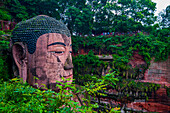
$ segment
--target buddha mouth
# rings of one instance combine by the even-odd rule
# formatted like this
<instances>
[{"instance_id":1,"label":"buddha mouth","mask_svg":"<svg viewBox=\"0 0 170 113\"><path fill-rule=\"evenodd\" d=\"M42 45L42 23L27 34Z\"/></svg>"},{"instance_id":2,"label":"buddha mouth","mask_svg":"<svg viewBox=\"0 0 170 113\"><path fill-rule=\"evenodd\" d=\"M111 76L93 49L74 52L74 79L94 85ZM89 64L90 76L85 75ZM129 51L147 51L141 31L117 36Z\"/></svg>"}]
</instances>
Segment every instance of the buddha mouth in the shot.
<instances>
[{"instance_id":1,"label":"buddha mouth","mask_svg":"<svg viewBox=\"0 0 170 113\"><path fill-rule=\"evenodd\" d=\"M66 79L71 78L73 78L73 74L71 74L67 76L62 76Z\"/></svg>"}]
</instances>

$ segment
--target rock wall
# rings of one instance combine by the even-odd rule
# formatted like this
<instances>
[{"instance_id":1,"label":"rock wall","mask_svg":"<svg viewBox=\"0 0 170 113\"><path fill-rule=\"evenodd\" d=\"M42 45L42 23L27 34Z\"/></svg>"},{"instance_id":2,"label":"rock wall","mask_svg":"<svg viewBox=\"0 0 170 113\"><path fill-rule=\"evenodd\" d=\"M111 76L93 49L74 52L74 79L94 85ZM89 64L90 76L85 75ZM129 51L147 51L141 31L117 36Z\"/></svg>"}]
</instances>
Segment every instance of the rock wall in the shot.
<instances>
[{"instance_id":1,"label":"rock wall","mask_svg":"<svg viewBox=\"0 0 170 113\"><path fill-rule=\"evenodd\" d=\"M131 68L135 68L137 66L144 64L146 64L144 60L143 56L138 54L138 51L134 51L133 54L132 58L131 58L129 63L127 64L129 64L133 67Z\"/></svg>"},{"instance_id":2,"label":"rock wall","mask_svg":"<svg viewBox=\"0 0 170 113\"><path fill-rule=\"evenodd\" d=\"M149 82L161 84L165 84L166 86L170 86L170 55L166 61L158 62L154 62L154 59L152 60L150 65L148 69L144 72L144 80L143 78L142 82ZM142 65L146 65L146 63L141 55L138 54L138 52L134 52L132 58L131 57L129 64L133 67L131 68L135 68L136 66L140 67ZM110 55L107 56L97 55L98 56L100 60L109 61L110 61L114 58Z\"/></svg>"},{"instance_id":3,"label":"rock wall","mask_svg":"<svg viewBox=\"0 0 170 113\"><path fill-rule=\"evenodd\" d=\"M168 60L161 62L154 62L154 58L151 62L151 66L150 64L149 69L147 69L144 75L144 80L146 81L150 81L160 83L170 83L170 57L169 55Z\"/></svg>"},{"instance_id":4,"label":"rock wall","mask_svg":"<svg viewBox=\"0 0 170 113\"><path fill-rule=\"evenodd\" d=\"M143 112L152 112L169 113L170 111L170 99L167 94L167 89L164 88L164 85L169 86L170 86L170 57L169 55L168 60L161 62L154 62L154 59L152 60L150 65L148 69L147 70L143 70L144 74L144 79L142 80L138 80L141 82L147 82L161 84L163 86L154 93L154 91L152 95L155 98L150 99L147 101L141 102L143 101L127 103L127 106L125 107L123 113L124 111ZM146 66L147 65L143 58L143 56L138 54L138 50L133 53L132 59L131 57L129 64L130 66L131 64L132 68L139 67L139 69L142 65ZM108 107L108 110L111 106L112 107L114 108L114 104L115 106L118 104L122 105L126 102L122 102L123 104L117 101L116 103L115 99L109 97L107 98L100 97L102 98L96 98L96 100L92 100L95 102L99 103L101 109L104 102ZM113 60L113 59L112 55L105 56L101 55L97 55L101 61L102 60L108 62ZM104 70L102 74L103 75L105 75L108 71L110 68L108 65L108 69ZM108 90L108 93L111 94L113 93ZM85 52L83 51L79 52L81 53ZM114 93L119 93L115 91ZM113 91L112 89L111 91ZM126 98L125 99L126 101Z\"/></svg>"}]
</instances>

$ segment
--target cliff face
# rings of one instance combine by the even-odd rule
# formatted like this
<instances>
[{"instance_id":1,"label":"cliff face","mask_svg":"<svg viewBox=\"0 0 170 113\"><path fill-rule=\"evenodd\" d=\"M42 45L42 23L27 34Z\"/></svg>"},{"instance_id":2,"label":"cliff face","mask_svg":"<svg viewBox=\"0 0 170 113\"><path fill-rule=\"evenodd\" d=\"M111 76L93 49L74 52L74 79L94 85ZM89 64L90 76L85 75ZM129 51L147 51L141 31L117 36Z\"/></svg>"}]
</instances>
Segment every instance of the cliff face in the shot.
<instances>
[{"instance_id":1,"label":"cliff face","mask_svg":"<svg viewBox=\"0 0 170 113\"><path fill-rule=\"evenodd\" d=\"M145 70L142 68L147 66L147 65L145 61L144 60L143 56L138 54L138 51L134 51L133 54L132 58L131 58L129 63L127 64L131 65L132 68L136 68L137 66L141 72L141 76L142 80L140 81L145 82L152 82L160 84L165 84L166 86L170 86L170 57L169 55L168 60L161 62L154 62L154 59L152 59L151 63L148 69L146 70ZM96 55L98 56L100 60L108 61L112 61L113 59L112 55L104 56L100 55ZM85 55L89 53L83 49L80 49L78 54L73 54L73 56L75 56L79 54L81 54ZM108 70L104 70L106 71ZM106 73L108 72L104 72ZM129 71L130 73L130 70Z\"/></svg>"},{"instance_id":2,"label":"cliff face","mask_svg":"<svg viewBox=\"0 0 170 113\"><path fill-rule=\"evenodd\" d=\"M148 69L144 71L146 72L144 74L144 79L139 81L143 82L147 82L161 84L162 86L162 88L158 89L154 95L155 95L155 99L151 99L147 102L135 102L128 104L127 108L128 107L134 109L140 110L143 109L147 110L149 112L161 112L168 113L169 110L170 112L170 99L167 95L167 90L164 88L163 87L164 85L168 87L170 87L170 55L167 60L162 62L154 62L154 59L152 59L151 63ZM134 52L133 56L129 63L130 64L131 64L133 68L140 65L146 64L143 59L143 57L136 52Z\"/></svg>"},{"instance_id":3,"label":"cliff face","mask_svg":"<svg viewBox=\"0 0 170 113\"><path fill-rule=\"evenodd\" d=\"M115 101L114 99L110 97L104 98L101 97L96 100L96 102L104 103L111 106L114 105L118 105L118 104L122 105L127 102L126 110L138 111L149 112L157 112L168 113L169 110L170 112L170 99L167 93L168 92L164 85L169 87L170 85L170 55L169 57L166 61L160 62L154 62L154 58L150 63L150 65L148 69L147 70L142 67L147 67L147 64L144 59L143 56L138 54L138 51L134 51L133 54L133 55L128 64L132 66L130 67L133 69L137 68L139 72L140 76L138 81L137 79L136 81L143 82L147 82L161 84L161 88L151 94L153 96L147 100L143 100L137 99L133 102L128 102L129 97L126 101L126 98L122 98L125 100L120 100ZM97 55L101 61L102 60L108 62L113 61L113 59L112 55ZM113 89L109 89L108 92L109 95L116 94L114 95L118 94L119 96L118 91L117 91ZM111 67L109 65L105 71L104 69L102 75L104 75L108 73L108 71ZM80 50L79 54L87 54L84 50ZM130 69L128 70L129 74L134 73L136 73L132 70Z\"/></svg>"},{"instance_id":4,"label":"cliff face","mask_svg":"<svg viewBox=\"0 0 170 113\"><path fill-rule=\"evenodd\" d=\"M151 62L151 65L150 65L148 70L146 70L145 75L145 80L150 81L161 82L165 82L170 83L170 57L169 55L168 60L161 62L154 62L154 58Z\"/></svg>"},{"instance_id":5,"label":"cliff face","mask_svg":"<svg viewBox=\"0 0 170 113\"><path fill-rule=\"evenodd\" d=\"M148 69L146 71L145 69L144 75L144 79L141 81L146 82L151 82L161 84L163 84L167 86L170 86L170 55L166 61L158 62L154 62L154 59L152 59L151 63ZM139 67L141 65L146 65L146 64L142 56L137 53L139 52L135 51L133 54L133 55L129 63L132 67L133 68L135 68L137 66Z\"/></svg>"},{"instance_id":6,"label":"cliff face","mask_svg":"<svg viewBox=\"0 0 170 113\"><path fill-rule=\"evenodd\" d=\"M131 68L135 68L137 66L144 64L146 64L143 58L143 56L138 54L138 51L134 51L133 54L132 59L131 57L129 64L133 67Z\"/></svg>"}]
</instances>

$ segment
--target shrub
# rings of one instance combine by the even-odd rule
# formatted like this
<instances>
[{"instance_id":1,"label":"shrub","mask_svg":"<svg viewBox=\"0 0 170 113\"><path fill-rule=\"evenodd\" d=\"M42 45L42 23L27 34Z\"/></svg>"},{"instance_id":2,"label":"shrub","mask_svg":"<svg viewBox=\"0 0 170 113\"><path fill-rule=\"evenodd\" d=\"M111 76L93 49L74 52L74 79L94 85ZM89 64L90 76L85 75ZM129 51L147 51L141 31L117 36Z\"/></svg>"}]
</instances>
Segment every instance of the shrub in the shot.
<instances>
[{"instance_id":1,"label":"shrub","mask_svg":"<svg viewBox=\"0 0 170 113\"><path fill-rule=\"evenodd\" d=\"M61 84L56 86L60 89L59 92L55 92L51 90L50 89L41 91L40 89L36 89L26 83L21 83L21 79L13 78L15 79L13 79L9 81L0 81L0 96L1 94L0 101L0 112L10 112L29 113L36 112L43 113L47 113L45 112L51 113L55 112L56 113L74 113L78 112L83 113L92 113L97 112L92 109L94 108L98 108L97 102L96 104L91 104L90 101L91 96L99 92L97 91L104 89L107 79L102 80L101 78L99 82L93 83L91 83L90 87L88 84L79 90L74 84L65 83L57 82ZM86 99L81 98L83 104L82 106L78 105L78 102L73 101L73 99L77 93L82 94L82 92L86 92L91 95L85 95L89 97ZM86 105L84 101L88 102L88 106Z\"/></svg>"},{"instance_id":2,"label":"shrub","mask_svg":"<svg viewBox=\"0 0 170 113\"><path fill-rule=\"evenodd\" d=\"M78 102L74 102L71 98L73 97L73 94L69 92L72 90L67 90L63 88L64 89L61 88L60 92L57 93L51 90L42 91L38 89L33 88L33 87L28 85L27 83L21 84L19 79L14 78L8 82L2 82L1 80L0 89L0 96L1 94L0 101L0 111L3 112L13 112L28 113L37 112L42 113L46 112L51 113L49 112L65 113L81 112L82 112L82 110L86 111L93 110L89 107L80 106L79 107ZM69 85L72 89L74 87L70 85Z\"/></svg>"},{"instance_id":3,"label":"shrub","mask_svg":"<svg viewBox=\"0 0 170 113\"><path fill-rule=\"evenodd\" d=\"M9 77L8 71L8 67L7 64L8 66L7 62L6 64L7 54L5 54L5 52L9 47L9 42L4 38L6 37L2 36L1 35L6 34L2 31L0 31L0 78L1 79L7 80Z\"/></svg>"}]
</instances>

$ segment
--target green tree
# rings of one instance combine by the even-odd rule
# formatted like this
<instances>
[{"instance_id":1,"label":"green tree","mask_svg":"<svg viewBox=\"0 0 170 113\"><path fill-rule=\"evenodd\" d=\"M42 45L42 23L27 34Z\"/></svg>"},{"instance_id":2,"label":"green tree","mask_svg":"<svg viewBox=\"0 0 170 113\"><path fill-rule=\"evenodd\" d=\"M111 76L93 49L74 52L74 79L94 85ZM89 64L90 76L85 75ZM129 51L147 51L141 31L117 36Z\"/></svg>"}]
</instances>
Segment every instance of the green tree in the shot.
<instances>
[{"instance_id":1,"label":"green tree","mask_svg":"<svg viewBox=\"0 0 170 113\"><path fill-rule=\"evenodd\" d=\"M115 31L119 32L123 32L139 30L145 29L144 28L143 24L144 25L148 26L153 24L156 18L154 15L154 12L156 8L156 3L155 3L150 0L121 0L115 1L117 0L110 0L113 1L108 3L111 5L111 9L109 9L113 12L112 21L114 28L115 26Z\"/></svg>"},{"instance_id":2,"label":"green tree","mask_svg":"<svg viewBox=\"0 0 170 113\"><path fill-rule=\"evenodd\" d=\"M73 6L71 6L67 9L66 14L67 17L66 22L68 23L68 27L71 31L71 33L75 32L76 31L76 27L75 24L77 23L78 24L82 24L80 23L79 23L79 19L81 18L80 14L81 15L80 9ZM80 18L78 17L80 16Z\"/></svg>"},{"instance_id":3,"label":"green tree","mask_svg":"<svg viewBox=\"0 0 170 113\"><path fill-rule=\"evenodd\" d=\"M103 32L110 32L108 31L112 32L113 30L112 28L114 27L112 23L114 15L111 9L111 7L110 3L106 2L102 3L102 1L98 2L97 4L97 2L93 5L95 5L94 8L95 6L94 15L94 19L95 17L94 24L94 29L95 33L94 31L95 34L99 34Z\"/></svg>"},{"instance_id":4,"label":"green tree","mask_svg":"<svg viewBox=\"0 0 170 113\"><path fill-rule=\"evenodd\" d=\"M22 20L27 19L33 17L37 15L42 15L40 14L47 15L54 17L58 19L60 18L59 12L55 9L60 6L58 4L58 0L54 1L55 0L6 0L5 3L4 3L13 19L14 19L18 22Z\"/></svg>"},{"instance_id":5,"label":"green tree","mask_svg":"<svg viewBox=\"0 0 170 113\"><path fill-rule=\"evenodd\" d=\"M5 5L7 8L9 12L12 17L12 19L16 20L17 21L22 21L20 20L24 19L28 17L28 13L26 11L26 7L22 5L19 1L20 0L7 0L5 3Z\"/></svg>"},{"instance_id":6,"label":"green tree","mask_svg":"<svg viewBox=\"0 0 170 113\"><path fill-rule=\"evenodd\" d=\"M11 15L9 15L9 13L4 6L1 6L0 9L0 20L10 20L11 19Z\"/></svg>"},{"instance_id":7,"label":"green tree","mask_svg":"<svg viewBox=\"0 0 170 113\"><path fill-rule=\"evenodd\" d=\"M72 1L74 0L66 1L64 0L59 2L60 8L58 10L60 11L61 19L67 24L69 29L70 29L72 34L74 33L75 34L81 34L85 35L86 34L90 34L92 30L91 31L92 27L92 22L93 18L91 10L89 5L86 4L86 0L76 0Z\"/></svg>"},{"instance_id":8,"label":"green tree","mask_svg":"<svg viewBox=\"0 0 170 113\"><path fill-rule=\"evenodd\" d=\"M166 28L170 27L170 5L168 6L167 6L165 10L161 11L159 14L159 20L158 20L160 24L161 28Z\"/></svg>"},{"instance_id":9,"label":"green tree","mask_svg":"<svg viewBox=\"0 0 170 113\"><path fill-rule=\"evenodd\" d=\"M71 33L75 33L78 34L80 33L84 35L87 34L100 34L103 32L124 32L140 30L146 30L145 27L150 26L154 23L156 17L154 16L154 12L156 8L156 3L155 3L150 0L80 0L45 0L6 0L5 5L8 9L10 14L12 15L12 19L16 19L17 21L21 21L21 20L30 18L34 16L42 14L51 16L55 18L60 19L66 24L68 25L68 27L71 31Z\"/></svg>"},{"instance_id":10,"label":"green tree","mask_svg":"<svg viewBox=\"0 0 170 113\"><path fill-rule=\"evenodd\" d=\"M76 23L76 29L78 30L75 30L83 35L87 34L91 34L92 32L93 23L92 25L93 19L93 14L90 10L89 6L86 7L81 10L81 11L80 15L77 16Z\"/></svg>"},{"instance_id":11,"label":"green tree","mask_svg":"<svg viewBox=\"0 0 170 113\"><path fill-rule=\"evenodd\" d=\"M143 24L149 25L153 24L155 19L154 14L154 12L156 8L156 3L155 3L150 0L118 0L118 5L120 5L121 6L120 11L121 9L121 13L119 14L124 15L125 15L134 19L134 21L139 22L143 22Z\"/></svg>"}]
</instances>

